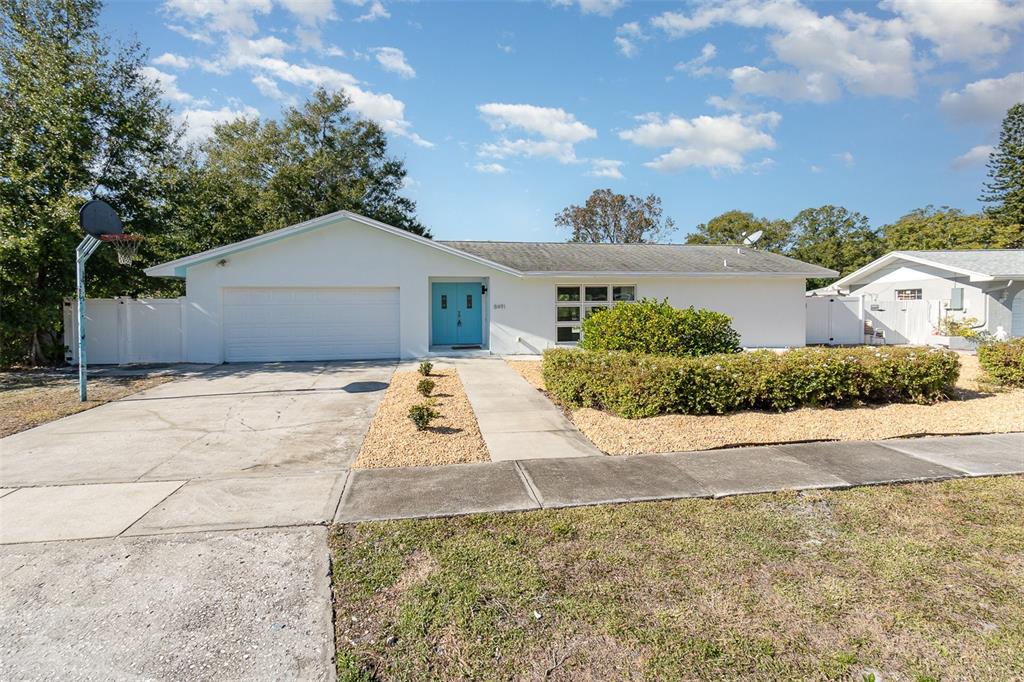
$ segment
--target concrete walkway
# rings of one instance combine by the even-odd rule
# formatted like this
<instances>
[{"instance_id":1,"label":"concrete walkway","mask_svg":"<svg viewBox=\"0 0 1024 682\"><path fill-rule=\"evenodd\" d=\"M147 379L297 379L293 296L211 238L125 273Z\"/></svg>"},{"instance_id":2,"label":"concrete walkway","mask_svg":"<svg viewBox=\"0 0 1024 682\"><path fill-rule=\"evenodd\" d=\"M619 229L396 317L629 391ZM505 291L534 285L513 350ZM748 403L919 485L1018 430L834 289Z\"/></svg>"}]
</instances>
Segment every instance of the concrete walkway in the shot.
<instances>
[{"instance_id":1,"label":"concrete walkway","mask_svg":"<svg viewBox=\"0 0 1024 682\"><path fill-rule=\"evenodd\" d=\"M471 360L453 360L476 416L481 433L494 462L518 460L598 456L602 454L554 405L529 384L502 359L475 358Z\"/></svg>"},{"instance_id":2,"label":"concrete walkway","mask_svg":"<svg viewBox=\"0 0 1024 682\"><path fill-rule=\"evenodd\" d=\"M533 459L440 467L356 470L351 471L335 520L344 523L374 520L426 517L697 497L714 497L785 490L836 488L889 483L928 481L975 476L1024 474L1024 433L998 435L800 444L659 455L608 457Z\"/></svg>"}]
</instances>

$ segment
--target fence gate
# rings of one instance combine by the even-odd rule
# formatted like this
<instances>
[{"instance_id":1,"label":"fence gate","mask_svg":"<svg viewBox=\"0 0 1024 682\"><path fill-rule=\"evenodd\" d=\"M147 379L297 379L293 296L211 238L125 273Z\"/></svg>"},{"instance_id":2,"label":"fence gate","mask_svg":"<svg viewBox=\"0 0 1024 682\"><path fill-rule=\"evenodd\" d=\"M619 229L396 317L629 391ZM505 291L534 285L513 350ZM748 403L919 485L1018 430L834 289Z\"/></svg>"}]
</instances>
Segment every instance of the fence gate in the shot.
<instances>
[{"instance_id":1,"label":"fence gate","mask_svg":"<svg viewBox=\"0 0 1024 682\"><path fill-rule=\"evenodd\" d=\"M86 339L89 364L172 363L183 362L183 299L146 299L115 298L111 299L87 299ZM66 359L70 364L77 364L77 316L74 312L74 301L67 300L64 307L64 343L67 348Z\"/></svg>"},{"instance_id":2,"label":"fence gate","mask_svg":"<svg viewBox=\"0 0 1024 682\"><path fill-rule=\"evenodd\" d=\"M806 298L806 343L811 344L844 345L855 345L864 343L864 336L861 297L822 296Z\"/></svg>"}]
</instances>

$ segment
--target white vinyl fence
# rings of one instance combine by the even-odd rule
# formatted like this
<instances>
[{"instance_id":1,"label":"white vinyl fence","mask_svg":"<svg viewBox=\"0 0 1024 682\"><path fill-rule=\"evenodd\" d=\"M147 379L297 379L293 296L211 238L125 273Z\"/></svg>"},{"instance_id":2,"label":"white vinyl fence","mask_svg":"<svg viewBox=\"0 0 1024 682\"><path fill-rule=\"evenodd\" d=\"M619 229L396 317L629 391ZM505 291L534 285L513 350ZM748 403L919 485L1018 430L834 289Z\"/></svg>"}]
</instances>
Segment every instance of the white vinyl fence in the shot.
<instances>
[{"instance_id":1,"label":"white vinyl fence","mask_svg":"<svg viewBox=\"0 0 1024 682\"><path fill-rule=\"evenodd\" d=\"M864 343L864 326L861 307L862 299L858 297L822 296L824 297L807 297L806 302L807 315L806 320L807 328L806 339L807 344L855 345Z\"/></svg>"},{"instance_id":2,"label":"white vinyl fence","mask_svg":"<svg viewBox=\"0 0 1024 682\"><path fill-rule=\"evenodd\" d=\"M933 333L939 322L942 312L941 301L917 300L905 301L881 301L865 302L864 309L865 319L876 332L882 332L886 344L926 344L934 341Z\"/></svg>"},{"instance_id":3,"label":"white vinyl fence","mask_svg":"<svg viewBox=\"0 0 1024 682\"><path fill-rule=\"evenodd\" d=\"M806 298L806 319L807 331L806 340L807 344L852 345L867 343L891 345L896 344L927 344L935 342L934 331L939 322L942 311L941 301L916 300L902 301L872 301L856 296L816 296Z\"/></svg>"},{"instance_id":4,"label":"white vinyl fence","mask_svg":"<svg viewBox=\"0 0 1024 682\"><path fill-rule=\"evenodd\" d=\"M184 299L145 299L116 298L112 299L86 299L86 336L88 364L173 363L183 361L183 313ZM67 347L66 360L73 365L78 363L78 337L76 300L64 301L64 342Z\"/></svg>"}]
</instances>

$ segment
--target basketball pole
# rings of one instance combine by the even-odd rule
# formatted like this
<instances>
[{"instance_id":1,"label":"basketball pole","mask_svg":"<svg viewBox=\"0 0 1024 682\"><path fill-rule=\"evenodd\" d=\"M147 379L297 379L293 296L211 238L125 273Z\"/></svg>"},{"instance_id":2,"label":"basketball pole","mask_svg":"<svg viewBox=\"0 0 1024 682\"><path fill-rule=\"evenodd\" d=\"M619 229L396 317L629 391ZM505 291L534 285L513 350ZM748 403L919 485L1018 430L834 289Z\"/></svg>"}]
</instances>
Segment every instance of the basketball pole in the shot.
<instances>
[{"instance_id":1,"label":"basketball pole","mask_svg":"<svg viewBox=\"0 0 1024 682\"><path fill-rule=\"evenodd\" d=\"M85 402L87 398L87 372L86 349L86 303L85 266L86 262L102 242L98 239L91 235L87 235L76 249L76 272L77 294L78 336L79 384L79 394L80 402Z\"/></svg>"}]
</instances>

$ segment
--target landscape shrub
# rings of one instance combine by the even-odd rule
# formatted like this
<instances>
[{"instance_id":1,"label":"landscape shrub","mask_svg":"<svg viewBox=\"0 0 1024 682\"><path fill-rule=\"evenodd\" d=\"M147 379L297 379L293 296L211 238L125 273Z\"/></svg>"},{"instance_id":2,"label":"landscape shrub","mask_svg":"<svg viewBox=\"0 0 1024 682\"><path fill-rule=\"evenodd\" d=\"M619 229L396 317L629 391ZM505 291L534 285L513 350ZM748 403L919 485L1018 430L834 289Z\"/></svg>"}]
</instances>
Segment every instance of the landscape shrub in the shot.
<instances>
[{"instance_id":1,"label":"landscape shrub","mask_svg":"<svg viewBox=\"0 0 1024 682\"><path fill-rule=\"evenodd\" d=\"M418 430L424 430L428 428L431 422L441 416L439 412L435 410L431 402L427 401L410 407L408 415L415 425Z\"/></svg>"},{"instance_id":2,"label":"landscape shrub","mask_svg":"<svg viewBox=\"0 0 1024 682\"><path fill-rule=\"evenodd\" d=\"M978 354L979 364L992 379L1001 385L1015 387L1024 387L1024 337L1019 337L1006 341L986 343L978 347Z\"/></svg>"},{"instance_id":3,"label":"landscape shrub","mask_svg":"<svg viewBox=\"0 0 1024 682\"><path fill-rule=\"evenodd\" d=\"M418 371L422 376L428 376L432 373L433 364L428 361L423 361L419 364Z\"/></svg>"},{"instance_id":4,"label":"landscape shrub","mask_svg":"<svg viewBox=\"0 0 1024 682\"><path fill-rule=\"evenodd\" d=\"M694 414L719 414L742 409L786 410L804 406L835 406L866 402L932 402L951 394L959 372L959 356L949 351L916 347L867 347L863 348L806 348L777 353L771 351L719 354L696 358L634 353L564 349L550 349L544 353L543 372L547 390L568 408L587 407L606 410L629 419L673 413Z\"/></svg>"},{"instance_id":5,"label":"landscape shrub","mask_svg":"<svg viewBox=\"0 0 1024 682\"><path fill-rule=\"evenodd\" d=\"M434 381L425 377L419 381L416 388L420 394L426 397L430 397L431 394L436 385Z\"/></svg>"},{"instance_id":6,"label":"landscape shrub","mask_svg":"<svg viewBox=\"0 0 1024 682\"><path fill-rule=\"evenodd\" d=\"M739 334L731 327L731 318L723 313L690 307L686 309L673 308L666 300L661 302L649 298L636 302L621 302L609 309L592 314L583 321L580 347L589 350L618 351L693 357L721 353L733 353L740 351Z\"/></svg>"}]
</instances>

